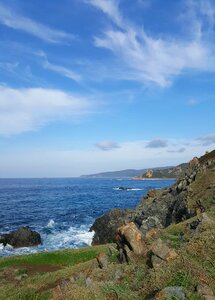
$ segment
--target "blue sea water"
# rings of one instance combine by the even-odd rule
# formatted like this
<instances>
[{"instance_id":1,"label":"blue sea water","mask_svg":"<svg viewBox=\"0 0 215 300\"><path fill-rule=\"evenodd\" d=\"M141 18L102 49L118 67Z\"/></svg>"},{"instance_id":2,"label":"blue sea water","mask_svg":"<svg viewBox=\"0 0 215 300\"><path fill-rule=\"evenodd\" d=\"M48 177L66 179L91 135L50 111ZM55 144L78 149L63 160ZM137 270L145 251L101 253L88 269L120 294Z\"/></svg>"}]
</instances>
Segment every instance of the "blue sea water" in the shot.
<instances>
[{"instance_id":1,"label":"blue sea water","mask_svg":"<svg viewBox=\"0 0 215 300\"><path fill-rule=\"evenodd\" d=\"M0 234L9 232L17 229L22 226L29 226L41 234L43 242L41 246L30 248L13 249L10 245L4 247L0 243L0 256L16 255L17 254L41 252L41 251L83 247L90 244L92 240L93 234L89 232L89 228L96 219L114 207L121 208L134 208L139 202L142 196L146 194L149 189L159 189L170 185L175 181L155 181L141 181L109 179L62 178L54 179L0 179L0 202L1 206L0 213ZM120 186L131 188L131 190L116 190Z\"/></svg>"}]
</instances>

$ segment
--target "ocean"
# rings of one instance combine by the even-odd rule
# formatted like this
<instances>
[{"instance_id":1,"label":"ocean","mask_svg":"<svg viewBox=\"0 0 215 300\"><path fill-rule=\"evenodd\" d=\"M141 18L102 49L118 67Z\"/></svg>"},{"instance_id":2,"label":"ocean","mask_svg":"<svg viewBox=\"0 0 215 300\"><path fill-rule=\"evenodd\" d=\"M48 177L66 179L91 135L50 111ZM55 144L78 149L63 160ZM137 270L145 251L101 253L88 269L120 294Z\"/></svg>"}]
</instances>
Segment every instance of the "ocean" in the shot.
<instances>
[{"instance_id":1,"label":"ocean","mask_svg":"<svg viewBox=\"0 0 215 300\"><path fill-rule=\"evenodd\" d=\"M1 206L0 215L0 234L9 232L17 229L22 226L28 226L32 229L38 231L42 237L43 244L37 247L14 249L10 246L3 247L0 243L0 256L6 256L70 248L77 248L84 247L91 244L93 233L88 231L90 227L96 219L108 211L113 208L134 208L149 189L159 189L171 185L175 180L161 180L139 181L124 179L123 180L111 179L62 178L54 179L44 178L42 179L0 179L0 202ZM119 187L125 187L129 190L120 190Z\"/></svg>"}]
</instances>

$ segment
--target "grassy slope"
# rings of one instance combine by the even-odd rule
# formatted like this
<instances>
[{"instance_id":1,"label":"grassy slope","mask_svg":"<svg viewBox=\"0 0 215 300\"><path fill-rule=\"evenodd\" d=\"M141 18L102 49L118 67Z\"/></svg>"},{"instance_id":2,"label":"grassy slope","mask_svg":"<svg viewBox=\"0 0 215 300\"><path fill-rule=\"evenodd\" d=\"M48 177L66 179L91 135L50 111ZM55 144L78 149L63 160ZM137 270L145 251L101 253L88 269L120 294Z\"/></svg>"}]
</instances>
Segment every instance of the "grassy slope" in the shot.
<instances>
[{"instance_id":1,"label":"grassy slope","mask_svg":"<svg viewBox=\"0 0 215 300\"><path fill-rule=\"evenodd\" d=\"M179 255L177 259L170 263L166 263L162 268L156 270L147 267L146 259L142 258L135 260L131 263L121 265L116 262L114 256L107 270L102 270L98 268L95 258L98 253L103 252L108 253L108 249L109 245L105 245L76 250L68 250L20 256L18 257L4 258L0 260L0 299L3 300L24 300L73 299L92 300L119 299L124 300L137 299L145 299L156 291L165 287L178 285L183 287L187 300L199 300L202 298L195 293L195 286L201 282L206 282L215 291L215 271L214 232L214 228L209 226L201 229L197 236L186 231L186 224L193 220L187 220L181 223L167 227L161 234L161 238L170 245L175 248ZM25 278L20 281L15 279L18 270L19 275L23 269L28 269L29 266L37 270L40 265L60 267L60 269L53 272L38 272L30 274ZM75 275L78 279L72 283L69 281L68 285L63 291L59 291L59 285L63 279L68 279ZM208 212L209 216L215 220L215 205ZM88 288L86 285L86 277L92 278L92 283ZM181 240L181 233L184 233L184 238ZM119 277L116 276L117 272L121 274ZM1 277L4 273L4 281Z\"/></svg>"},{"instance_id":2,"label":"grassy slope","mask_svg":"<svg viewBox=\"0 0 215 300\"><path fill-rule=\"evenodd\" d=\"M19 256L0 259L0 300L17 300L50 299L51 295L50 291L57 285L60 279L69 277L80 268L84 268L85 269L95 264L96 262L95 258L99 253L108 251L108 245L100 245L102 246L91 247L80 249L70 249L62 251L58 251ZM19 274L27 274L28 276L20 281ZM54 266L56 267L56 271L52 271Z\"/></svg>"}]
</instances>

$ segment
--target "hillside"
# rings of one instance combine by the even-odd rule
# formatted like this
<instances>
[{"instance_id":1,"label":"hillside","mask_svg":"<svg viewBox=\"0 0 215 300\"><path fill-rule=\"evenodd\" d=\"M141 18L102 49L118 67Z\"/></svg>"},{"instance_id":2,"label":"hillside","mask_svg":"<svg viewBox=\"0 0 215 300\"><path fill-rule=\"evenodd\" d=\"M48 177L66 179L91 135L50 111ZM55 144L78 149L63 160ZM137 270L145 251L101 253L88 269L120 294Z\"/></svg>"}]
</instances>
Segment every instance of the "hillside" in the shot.
<instances>
[{"instance_id":1,"label":"hillside","mask_svg":"<svg viewBox=\"0 0 215 300\"><path fill-rule=\"evenodd\" d=\"M141 175L140 176L136 176L134 179L140 180L149 179L174 179L178 178L183 175L188 165L185 163L183 164L181 164L175 167L169 167L157 169L149 169Z\"/></svg>"},{"instance_id":2,"label":"hillside","mask_svg":"<svg viewBox=\"0 0 215 300\"><path fill-rule=\"evenodd\" d=\"M82 175L79 177L84 178L132 178L138 176L140 176L148 170L149 169L142 169L138 170L134 169L124 169L126 170L115 171L105 172L93 174L86 175ZM158 168L152 168L152 170L160 170L168 168L173 168L171 167L160 167Z\"/></svg>"}]
</instances>

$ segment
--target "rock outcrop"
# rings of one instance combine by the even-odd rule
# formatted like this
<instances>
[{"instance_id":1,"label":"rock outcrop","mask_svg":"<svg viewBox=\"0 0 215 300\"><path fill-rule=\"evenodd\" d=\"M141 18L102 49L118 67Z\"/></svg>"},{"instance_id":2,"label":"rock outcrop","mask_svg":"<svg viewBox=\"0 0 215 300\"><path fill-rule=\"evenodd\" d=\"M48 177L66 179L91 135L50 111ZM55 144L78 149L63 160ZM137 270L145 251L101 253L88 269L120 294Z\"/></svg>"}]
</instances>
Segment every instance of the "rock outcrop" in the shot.
<instances>
[{"instance_id":1,"label":"rock outcrop","mask_svg":"<svg viewBox=\"0 0 215 300\"><path fill-rule=\"evenodd\" d=\"M4 245L4 246L8 244L14 247L15 248L27 247L31 247L36 246L42 243L40 234L35 231L33 231L28 227L22 227L15 231L8 234L4 234L0 235L0 243Z\"/></svg>"},{"instance_id":2,"label":"rock outcrop","mask_svg":"<svg viewBox=\"0 0 215 300\"><path fill-rule=\"evenodd\" d=\"M157 191L151 191L143 198L138 206L133 210L126 210L114 209L95 221L91 229L95 231L95 235L93 241L93 245L106 243L114 241L115 235L117 228L129 222L134 222L143 234L144 236L151 228L164 228L173 223L178 223L191 217L202 213L213 205L215 201L215 150L199 158L195 158L190 161L186 170L183 176L177 180L177 182L170 187Z\"/></svg>"},{"instance_id":3,"label":"rock outcrop","mask_svg":"<svg viewBox=\"0 0 215 300\"><path fill-rule=\"evenodd\" d=\"M131 210L123 209L125 210L119 209L114 209L109 212L103 216L97 219L96 220L90 229L90 231L94 231L95 233L93 240L92 245L104 244L110 242L115 241L117 230L120 226L124 225L129 222L133 219L132 212Z\"/></svg>"},{"instance_id":4,"label":"rock outcrop","mask_svg":"<svg viewBox=\"0 0 215 300\"><path fill-rule=\"evenodd\" d=\"M130 250L136 255L146 255L147 251L147 247L143 239L142 234L135 224L132 222L131 222L126 225L120 227L118 230L119 239L121 244L127 245Z\"/></svg>"}]
</instances>

